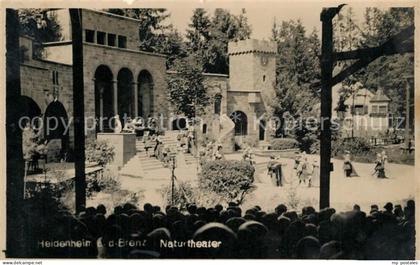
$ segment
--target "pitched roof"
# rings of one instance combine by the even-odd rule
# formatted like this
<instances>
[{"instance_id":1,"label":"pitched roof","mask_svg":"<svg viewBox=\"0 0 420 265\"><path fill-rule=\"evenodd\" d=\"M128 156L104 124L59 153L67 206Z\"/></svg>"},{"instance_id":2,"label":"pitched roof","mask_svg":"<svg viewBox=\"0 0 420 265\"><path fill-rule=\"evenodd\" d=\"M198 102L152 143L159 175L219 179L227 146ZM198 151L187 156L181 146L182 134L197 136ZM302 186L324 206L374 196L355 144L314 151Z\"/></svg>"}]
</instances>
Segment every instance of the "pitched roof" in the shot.
<instances>
[{"instance_id":1,"label":"pitched roof","mask_svg":"<svg viewBox=\"0 0 420 265\"><path fill-rule=\"evenodd\" d=\"M370 91L365 88L361 88L357 90L354 95L354 105L364 105L368 104L370 98L373 98L374 95ZM353 105L353 95L351 95L345 100L345 104L348 105Z\"/></svg>"},{"instance_id":2,"label":"pitched roof","mask_svg":"<svg viewBox=\"0 0 420 265\"><path fill-rule=\"evenodd\" d=\"M370 102L386 102L390 101L390 98L385 95L382 88L378 88L378 89L375 94L371 99Z\"/></svg>"}]
</instances>

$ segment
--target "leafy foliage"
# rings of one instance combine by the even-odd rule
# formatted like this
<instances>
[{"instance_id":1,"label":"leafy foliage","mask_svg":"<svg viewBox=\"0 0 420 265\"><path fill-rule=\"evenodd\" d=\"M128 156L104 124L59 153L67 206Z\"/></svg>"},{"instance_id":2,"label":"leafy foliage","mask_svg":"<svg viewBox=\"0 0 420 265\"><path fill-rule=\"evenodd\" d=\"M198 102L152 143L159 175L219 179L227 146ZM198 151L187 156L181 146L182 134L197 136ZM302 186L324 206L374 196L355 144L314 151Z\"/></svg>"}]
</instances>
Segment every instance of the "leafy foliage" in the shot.
<instances>
[{"instance_id":1,"label":"leafy foliage","mask_svg":"<svg viewBox=\"0 0 420 265\"><path fill-rule=\"evenodd\" d=\"M87 143L85 148L86 160L90 162L98 163L99 165L103 166L113 161L115 153L114 149L115 148L110 145L109 145L107 141L101 140L97 140L99 141L91 141Z\"/></svg>"},{"instance_id":2,"label":"leafy foliage","mask_svg":"<svg viewBox=\"0 0 420 265\"><path fill-rule=\"evenodd\" d=\"M355 137L353 138L340 138L333 142L332 145L332 153L334 156L338 155L342 155L346 152L344 151L348 151L353 155L361 155L368 156L372 151L372 147L368 140L364 138L359 137Z\"/></svg>"},{"instance_id":3,"label":"leafy foliage","mask_svg":"<svg viewBox=\"0 0 420 265\"><path fill-rule=\"evenodd\" d=\"M201 174L199 177L199 186L202 190L206 190L214 193L220 196L227 202L233 201L240 204L244 201L246 195L254 189L253 185L255 169L248 162L242 161L231 161L227 160L225 161L219 160L221 161L208 161L203 165Z\"/></svg>"},{"instance_id":4,"label":"leafy foliage","mask_svg":"<svg viewBox=\"0 0 420 265\"><path fill-rule=\"evenodd\" d=\"M189 117L194 117L198 114L202 113L207 105L210 104L210 98L207 93L207 88L204 86L203 81L202 69L194 58L189 57L175 61L175 69L177 70L177 74L171 75L168 78L168 95L171 102L179 112L183 113Z\"/></svg>"},{"instance_id":5,"label":"leafy foliage","mask_svg":"<svg viewBox=\"0 0 420 265\"><path fill-rule=\"evenodd\" d=\"M339 51L361 48L374 47L382 44L391 37L407 27L414 24L414 8L391 8L387 10L383 10L376 8L366 8L361 28L355 20L351 8L346 8L347 12L337 17L334 22L335 32L335 49ZM348 90L351 86L357 82L361 82L362 86L375 93L378 88L382 88L387 96L391 98L389 109L390 113L397 117L402 115L405 111L405 100L406 96L405 81L407 76L414 77L414 54L397 55L380 57L358 72L343 81L343 90ZM339 64L341 68L348 66L353 61L346 61ZM410 94L410 98L414 103L414 96Z\"/></svg>"},{"instance_id":6,"label":"leafy foliage","mask_svg":"<svg viewBox=\"0 0 420 265\"><path fill-rule=\"evenodd\" d=\"M127 9L108 9L105 11L115 14L125 16L139 20L139 34L140 44L139 49L144 51L160 53L168 55L167 64L167 68L171 68L173 63L176 58L181 58L186 56L185 45L180 34L172 25L167 23L167 19L170 15L165 8L129 8Z\"/></svg>"},{"instance_id":7,"label":"leafy foliage","mask_svg":"<svg viewBox=\"0 0 420 265\"><path fill-rule=\"evenodd\" d=\"M86 193L87 197L89 197L98 192L104 192L113 193L120 190L121 183L120 185L120 183L113 174L109 171L105 171L103 175L96 174L92 176L89 176L86 180Z\"/></svg>"},{"instance_id":8,"label":"leafy foliage","mask_svg":"<svg viewBox=\"0 0 420 265\"><path fill-rule=\"evenodd\" d=\"M61 39L61 30L56 20L56 15L47 15L46 11L49 9L23 8L25 9L18 9L18 13L19 17L21 34L33 37L36 41L41 42L48 42L57 41Z\"/></svg>"},{"instance_id":9,"label":"leafy foliage","mask_svg":"<svg viewBox=\"0 0 420 265\"><path fill-rule=\"evenodd\" d=\"M204 72L227 74L229 69L227 50L228 42L238 40L248 39L251 33L251 29L247 21L245 10L243 9L238 16L233 15L227 10L219 8L215 9L213 17L211 18L204 9L199 8L195 9L186 35L187 41L187 49L189 53L196 57L199 62L202 66Z\"/></svg>"},{"instance_id":10,"label":"leafy foliage","mask_svg":"<svg viewBox=\"0 0 420 265\"><path fill-rule=\"evenodd\" d=\"M161 193L163 196L165 200L167 205L177 206L180 209L186 209L187 204L196 201L197 188L192 186L191 182L186 181L180 182L182 181L177 181L174 190L174 200L172 205L172 189L171 184L168 185L162 188Z\"/></svg>"},{"instance_id":11,"label":"leafy foliage","mask_svg":"<svg viewBox=\"0 0 420 265\"><path fill-rule=\"evenodd\" d=\"M270 105L273 107L275 116L279 117L282 123L277 132L277 136L284 136L286 133L284 129L286 115L295 117L302 116L311 111L313 106L318 102L319 98L317 91L311 85L320 79L320 72L319 61L317 57L319 55L320 45L319 38L315 30L307 37L306 31L300 20L295 21L291 20L289 21L283 21L280 25L274 24L272 30L272 40L276 42L278 47L278 52L276 62L276 97Z\"/></svg>"},{"instance_id":12,"label":"leafy foliage","mask_svg":"<svg viewBox=\"0 0 420 265\"><path fill-rule=\"evenodd\" d=\"M290 149L297 148L299 144L295 139L291 138L275 138L270 141L271 149L274 150L285 150Z\"/></svg>"},{"instance_id":13,"label":"leafy foliage","mask_svg":"<svg viewBox=\"0 0 420 265\"><path fill-rule=\"evenodd\" d=\"M62 38L60 25L57 23L56 16L52 13L47 13L47 9L26 8L22 9L18 9L19 20L20 24L20 34L28 36L34 38L35 44L33 52L35 57L42 58L43 54L43 51L41 43L45 42L49 42L58 41Z\"/></svg>"}]
</instances>

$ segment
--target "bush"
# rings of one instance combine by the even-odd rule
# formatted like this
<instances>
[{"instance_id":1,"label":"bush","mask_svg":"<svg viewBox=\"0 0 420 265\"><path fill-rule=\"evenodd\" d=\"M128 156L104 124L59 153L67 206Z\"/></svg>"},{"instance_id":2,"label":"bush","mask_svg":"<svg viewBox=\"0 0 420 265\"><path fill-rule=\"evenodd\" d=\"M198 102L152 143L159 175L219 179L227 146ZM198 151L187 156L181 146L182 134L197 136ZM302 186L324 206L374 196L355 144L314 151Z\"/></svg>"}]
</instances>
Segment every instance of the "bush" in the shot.
<instances>
[{"instance_id":1,"label":"bush","mask_svg":"<svg viewBox=\"0 0 420 265\"><path fill-rule=\"evenodd\" d=\"M103 166L111 162L114 158L115 153L114 148L115 147L110 146L108 142L103 140L98 140L100 141L91 141L86 144L85 152L87 161L99 164L99 165Z\"/></svg>"},{"instance_id":2,"label":"bush","mask_svg":"<svg viewBox=\"0 0 420 265\"><path fill-rule=\"evenodd\" d=\"M94 193L99 192L113 193L119 190L121 185L117 178L114 176L115 172L110 171L105 169L102 175L98 174L91 176L87 177L86 180L86 193L87 197L91 197Z\"/></svg>"},{"instance_id":3,"label":"bush","mask_svg":"<svg viewBox=\"0 0 420 265\"><path fill-rule=\"evenodd\" d=\"M270 141L271 149L274 150L282 150L298 148L299 144L295 139L291 138L275 138Z\"/></svg>"},{"instance_id":4,"label":"bush","mask_svg":"<svg viewBox=\"0 0 420 265\"><path fill-rule=\"evenodd\" d=\"M218 195L227 202L235 201L238 205L242 203L246 195L254 189L253 185L255 168L245 161L228 161L208 161L203 164L202 171L199 177L199 186L201 190L212 192Z\"/></svg>"},{"instance_id":5,"label":"bush","mask_svg":"<svg viewBox=\"0 0 420 265\"><path fill-rule=\"evenodd\" d=\"M342 155L346 152L344 151L349 151L352 155L357 156L361 155L362 156L371 156L373 152L372 147L368 140L363 138L357 137L354 138L339 138L332 143L332 152L333 156L338 156Z\"/></svg>"},{"instance_id":6,"label":"bush","mask_svg":"<svg viewBox=\"0 0 420 265\"><path fill-rule=\"evenodd\" d=\"M177 181L175 184L174 191L174 201L172 205L172 189L171 184L164 186L160 191L166 203L166 205L170 205L175 206L182 210L185 210L188 203L196 202L195 197L195 196L197 192L190 182L186 181L184 182Z\"/></svg>"}]
</instances>

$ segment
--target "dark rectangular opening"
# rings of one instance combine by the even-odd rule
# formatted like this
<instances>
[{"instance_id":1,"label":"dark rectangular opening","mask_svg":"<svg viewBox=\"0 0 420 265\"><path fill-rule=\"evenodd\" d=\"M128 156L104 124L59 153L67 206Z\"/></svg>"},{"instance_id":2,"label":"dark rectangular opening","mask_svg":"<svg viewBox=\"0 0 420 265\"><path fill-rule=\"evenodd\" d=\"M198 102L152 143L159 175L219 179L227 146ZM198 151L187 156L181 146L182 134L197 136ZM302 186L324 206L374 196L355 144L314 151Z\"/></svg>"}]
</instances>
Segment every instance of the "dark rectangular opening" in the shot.
<instances>
[{"instance_id":1,"label":"dark rectangular opening","mask_svg":"<svg viewBox=\"0 0 420 265\"><path fill-rule=\"evenodd\" d=\"M108 34L108 45L111 46L116 46L116 35L114 34Z\"/></svg>"},{"instance_id":2,"label":"dark rectangular opening","mask_svg":"<svg viewBox=\"0 0 420 265\"><path fill-rule=\"evenodd\" d=\"M98 30L97 35L97 44L105 45L105 43L106 33L104 32L99 32Z\"/></svg>"},{"instance_id":3,"label":"dark rectangular opening","mask_svg":"<svg viewBox=\"0 0 420 265\"><path fill-rule=\"evenodd\" d=\"M120 36L119 34L118 39L118 47L121 48L127 48L127 37L125 36Z\"/></svg>"},{"instance_id":4,"label":"dark rectangular opening","mask_svg":"<svg viewBox=\"0 0 420 265\"><path fill-rule=\"evenodd\" d=\"M95 32L92 30L87 30L89 29L85 30L85 41L88 42L93 43L95 42L94 37Z\"/></svg>"}]
</instances>

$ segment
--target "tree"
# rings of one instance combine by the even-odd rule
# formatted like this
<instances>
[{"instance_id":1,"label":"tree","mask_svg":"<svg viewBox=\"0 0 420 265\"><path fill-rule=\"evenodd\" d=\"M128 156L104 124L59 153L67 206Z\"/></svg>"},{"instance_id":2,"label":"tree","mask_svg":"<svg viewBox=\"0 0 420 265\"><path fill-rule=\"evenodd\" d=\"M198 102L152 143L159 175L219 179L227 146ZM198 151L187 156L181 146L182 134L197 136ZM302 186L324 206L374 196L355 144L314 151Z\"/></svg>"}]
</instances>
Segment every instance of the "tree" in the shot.
<instances>
[{"instance_id":1,"label":"tree","mask_svg":"<svg viewBox=\"0 0 420 265\"><path fill-rule=\"evenodd\" d=\"M175 106L178 111L190 118L201 114L206 106L210 103L210 98L207 93L207 88L204 86L203 81L202 69L200 63L192 56L180 59L175 62L174 67L177 73L168 77L168 94L170 102Z\"/></svg>"},{"instance_id":2,"label":"tree","mask_svg":"<svg viewBox=\"0 0 420 265\"><path fill-rule=\"evenodd\" d=\"M250 37L251 29L247 22L246 13L244 8L238 16L232 15L228 10L217 8L219 9L215 9L213 17L211 19L204 9L196 9L193 14L186 37L187 37L187 47L190 53L194 54L198 58L202 65L205 72L228 74L229 68L227 50L229 42L246 39Z\"/></svg>"},{"instance_id":3,"label":"tree","mask_svg":"<svg viewBox=\"0 0 420 265\"><path fill-rule=\"evenodd\" d=\"M25 9L19 9L18 11L20 26L22 35L26 35L34 38L38 43L46 42L50 42L57 41L61 40L61 30L60 25L56 22L56 17L53 13L47 14L48 9L23 8Z\"/></svg>"},{"instance_id":4,"label":"tree","mask_svg":"<svg viewBox=\"0 0 420 265\"><path fill-rule=\"evenodd\" d=\"M187 47L189 53L194 55L205 71L208 67L208 57L207 53L208 49L208 44L210 40L210 35L209 30L211 23L210 19L207 13L204 9L199 8L194 10L193 15L191 18L191 22L189 25L189 29L187 29L186 37L187 39L186 43Z\"/></svg>"},{"instance_id":5,"label":"tree","mask_svg":"<svg viewBox=\"0 0 420 265\"><path fill-rule=\"evenodd\" d=\"M340 51L361 48L374 47L380 45L403 29L414 24L414 8L393 8L383 11L377 8L368 8L365 10L363 26L359 27L352 17L354 16L350 8L347 13L338 17L334 24L336 35L335 41L336 43L335 49ZM389 112L396 117L401 116L405 111L405 100L406 96L405 81L405 76L414 76L414 54L402 54L404 55L383 56L374 61L367 66L343 81L343 94L348 96L350 87L357 82L361 82L365 88L375 93L378 88L382 88L387 96L391 98ZM339 66L342 67L348 66L353 61L346 61ZM410 97L413 103L415 97Z\"/></svg>"},{"instance_id":6,"label":"tree","mask_svg":"<svg viewBox=\"0 0 420 265\"><path fill-rule=\"evenodd\" d=\"M280 127L277 131L277 136L285 134L284 128L286 120L284 116L295 117L304 116L311 111L313 106L318 102L319 97L317 92L311 84L320 79L319 62L318 58L320 47L319 38L315 29L309 36L306 36L306 32L300 20L292 21L284 21L279 25L273 23L272 34L272 40L277 43L278 51L276 62L276 97L271 104L274 110L274 115L280 119L281 123Z\"/></svg>"},{"instance_id":7,"label":"tree","mask_svg":"<svg viewBox=\"0 0 420 265\"><path fill-rule=\"evenodd\" d=\"M202 171L198 178L199 187L203 192L207 191L216 194L226 203L230 202L234 202L239 205L243 203L247 195L255 190L254 180L255 168L250 163L243 161L215 160L217 161L208 161L203 164Z\"/></svg>"},{"instance_id":8,"label":"tree","mask_svg":"<svg viewBox=\"0 0 420 265\"><path fill-rule=\"evenodd\" d=\"M43 58L43 48L41 44L45 42L49 42L60 41L62 38L60 25L57 23L56 16L52 13L47 13L48 9L24 8L26 9L18 9L19 22L21 31L20 34L28 36L34 38L34 43L35 45L33 51L35 57L39 58Z\"/></svg>"},{"instance_id":9,"label":"tree","mask_svg":"<svg viewBox=\"0 0 420 265\"><path fill-rule=\"evenodd\" d=\"M140 44L139 46L140 50L148 51L153 52L156 48L156 44L160 32L166 29L167 26L163 26L162 22L167 19L169 15L165 9L143 8L129 8L127 9L108 9L105 11L115 14L132 18L139 20L139 34Z\"/></svg>"}]
</instances>

